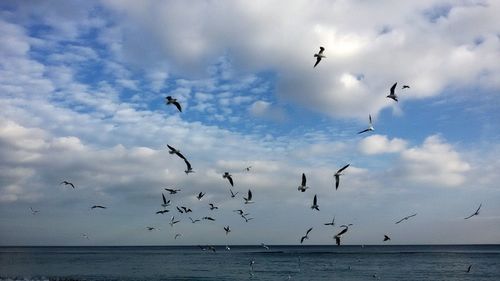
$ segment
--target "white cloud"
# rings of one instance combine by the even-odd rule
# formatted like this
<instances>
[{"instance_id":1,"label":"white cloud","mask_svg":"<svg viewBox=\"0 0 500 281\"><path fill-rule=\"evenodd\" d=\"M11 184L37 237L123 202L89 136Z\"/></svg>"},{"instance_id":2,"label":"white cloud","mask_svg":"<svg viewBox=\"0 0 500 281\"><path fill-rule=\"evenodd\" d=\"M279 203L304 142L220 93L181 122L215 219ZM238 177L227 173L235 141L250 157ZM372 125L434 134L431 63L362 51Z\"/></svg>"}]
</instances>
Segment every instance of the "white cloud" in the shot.
<instances>
[{"instance_id":1,"label":"white cloud","mask_svg":"<svg viewBox=\"0 0 500 281\"><path fill-rule=\"evenodd\" d=\"M404 139L394 138L389 141L388 136L375 134L367 137L362 140L359 144L359 148L362 153L369 155L381 154L386 153L394 153L403 151L407 147L407 143Z\"/></svg>"},{"instance_id":2,"label":"white cloud","mask_svg":"<svg viewBox=\"0 0 500 281\"><path fill-rule=\"evenodd\" d=\"M264 118L276 121L283 121L286 119L286 115L284 111L280 108L272 105L272 103L260 100L255 102L249 107L249 111L253 116L257 117Z\"/></svg>"}]
</instances>

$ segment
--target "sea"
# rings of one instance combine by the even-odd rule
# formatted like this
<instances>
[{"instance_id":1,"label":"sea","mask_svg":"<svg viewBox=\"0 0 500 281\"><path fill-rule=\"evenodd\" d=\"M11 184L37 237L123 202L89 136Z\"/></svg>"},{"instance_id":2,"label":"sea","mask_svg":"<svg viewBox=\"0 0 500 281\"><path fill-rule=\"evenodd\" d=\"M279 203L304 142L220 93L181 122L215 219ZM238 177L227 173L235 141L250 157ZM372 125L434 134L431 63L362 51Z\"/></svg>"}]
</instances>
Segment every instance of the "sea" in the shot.
<instances>
[{"instance_id":1,"label":"sea","mask_svg":"<svg viewBox=\"0 0 500 281\"><path fill-rule=\"evenodd\" d=\"M0 280L85 280L89 281L120 280L257 280L364 280L472 280L476 281L489 280L500 281L500 245L415 245L353 246L349 245L335 246L276 246L270 245L268 250L261 246L230 246L230 251L224 246L214 246L215 251L211 248L199 246L69 247L0 247Z\"/></svg>"}]
</instances>

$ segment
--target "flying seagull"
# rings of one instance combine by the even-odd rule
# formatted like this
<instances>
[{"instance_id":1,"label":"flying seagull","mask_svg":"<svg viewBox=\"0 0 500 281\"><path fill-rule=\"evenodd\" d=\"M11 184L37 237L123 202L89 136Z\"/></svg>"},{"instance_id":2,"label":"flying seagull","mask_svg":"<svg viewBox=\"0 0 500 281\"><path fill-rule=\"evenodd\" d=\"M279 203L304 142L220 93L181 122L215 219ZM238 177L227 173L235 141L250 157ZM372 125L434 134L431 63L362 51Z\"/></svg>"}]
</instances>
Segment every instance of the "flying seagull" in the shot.
<instances>
[{"instance_id":1,"label":"flying seagull","mask_svg":"<svg viewBox=\"0 0 500 281\"><path fill-rule=\"evenodd\" d=\"M174 154L181 158L182 159L186 159L184 155L182 154L181 154L180 150L176 149L173 147L167 144L167 146L169 150L169 154Z\"/></svg>"},{"instance_id":2,"label":"flying seagull","mask_svg":"<svg viewBox=\"0 0 500 281\"><path fill-rule=\"evenodd\" d=\"M304 192L310 187L306 186L306 177L304 173L302 175L302 179L301 184L298 188L299 191Z\"/></svg>"},{"instance_id":3,"label":"flying seagull","mask_svg":"<svg viewBox=\"0 0 500 281\"><path fill-rule=\"evenodd\" d=\"M95 209L98 208L102 209L106 209L107 207L99 205L95 205L91 207L91 209Z\"/></svg>"},{"instance_id":4,"label":"flying seagull","mask_svg":"<svg viewBox=\"0 0 500 281\"><path fill-rule=\"evenodd\" d=\"M270 249L271 248L263 243L261 243L261 246L267 250L268 250Z\"/></svg>"},{"instance_id":5,"label":"flying seagull","mask_svg":"<svg viewBox=\"0 0 500 281\"><path fill-rule=\"evenodd\" d=\"M195 220L190 217L189 218L193 224L194 223L201 221L202 220L197 219Z\"/></svg>"},{"instance_id":6,"label":"flying seagull","mask_svg":"<svg viewBox=\"0 0 500 281\"><path fill-rule=\"evenodd\" d=\"M184 213L188 213L193 211L191 209L184 206L181 206L182 210L183 208Z\"/></svg>"},{"instance_id":7,"label":"flying seagull","mask_svg":"<svg viewBox=\"0 0 500 281\"><path fill-rule=\"evenodd\" d=\"M246 198L244 197L242 198L246 201L243 203L248 204L254 203L252 200L251 202L252 198L252 193L250 189L248 191L248 194Z\"/></svg>"},{"instance_id":8,"label":"flying seagull","mask_svg":"<svg viewBox=\"0 0 500 281\"><path fill-rule=\"evenodd\" d=\"M194 173L194 170L193 170L191 165L187 159L184 159L184 161L186 165L186 170L183 172L187 173L185 174Z\"/></svg>"},{"instance_id":9,"label":"flying seagull","mask_svg":"<svg viewBox=\"0 0 500 281\"><path fill-rule=\"evenodd\" d=\"M348 227L352 225L353 224L349 224L348 225L344 225L340 226L345 228L339 232L339 233L334 236L334 238L336 241L337 246L340 246L341 239L340 241L341 236L347 232L348 231Z\"/></svg>"},{"instance_id":10,"label":"flying seagull","mask_svg":"<svg viewBox=\"0 0 500 281\"><path fill-rule=\"evenodd\" d=\"M87 234L83 233L82 232L82 237L86 239L89 239L89 236Z\"/></svg>"},{"instance_id":11,"label":"flying seagull","mask_svg":"<svg viewBox=\"0 0 500 281\"><path fill-rule=\"evenodd\" d=\"M235 198L236 196L239 192L234 193L230 188L231 198Z\"/></svg>"},{"instance_id":12,"label":"flying seagull","mask_svg":"<svg viewBox=\"0 0 500 281\"><path fill-rule=\"evenodd\" d=\"M163 193L162 192L162 196L163 204L160 205L165 208L169 206L170 204L170 200L167 201Z\"/></svg>"},{"instance_id":13,"label":"flying seagull","mask_svg":"<svg viewBox=\"0 0 500 281\"><path fill-rule=\"evenodd\" d=\"M335 180L335 184L336 190L338 189L340 182L340 176L341 176L343 171L351 165L349 164L346 165L340 169L334 174Z\"/></svg>"},{"instance_id":14,"label":"flying seagull","mask_svg":"<svg viewBox=\"0 0 500 281\"><path fill-rule=\"evenodd\" d=\"M395 95L395 90L397 83L397 81L390 89L390 94L387 96L385 97L393 99L394 101L398 102L398 98L396 94Z\"/></svg>"},{"instance_id":15,"label":"flying seagull","mask_svg":"<svg viewBox=\"0 0 500 281\"><path fill-rule=\"evenodd\" d=\"M245 216L249 214L244 214L246 215L241 215L241 216L245 221L245 222L249 223L247 222L254 219L255 218L248 218Z\"/></svg>"},{"instance_id":16,"label":"flying seagull","mask_svg":"<svg viewBox=\"0 0 500 281\"><path fill-rule=\"evenodd\" d=\"M211 203L209 204L210 206L210 210L214 210L219 208L217 206L213 206L215 205Z\"/></svg>"},{"instance_id":17,"label":"flying seagull","mask_svg":"<svg viewBox=\"0 0 500 281\"><path fill-rule=\"evenodd\" d=\"M317 203L317 195L315 195L313 201L313 205L312 203L311 209L315 209L315 210L319 211L319 205Z\"/></svg>"},{"instance_id":18,"label":"flying seagull","mask_svg":"<svg viewBox=\"0 0 500 281\"><path fill-rule=\"evenodd\" d=\"M232 175L227 172L225 172L222 176L223 178L227 178L231 186L234 186L233 179L232 180Z\"/></svg>"},{"instance_id":19,"label":"flying seagull","mask_svg":"<svg viewBox=\"0 0 500 281\"><path fill-rule=\"evenodd\" d=\"M236 210L233 210L233 212L236 212L240 215L244 215L244 213L244 211L240 209ZM245 214L245 215L249 215L247 214Z\"/></svg>"},{"instance_id":20,"label":"flying seagull","mask_svg":"<svg viewBox=\"0 0 500 281\"><path fill-rule=\"evenodd\" d=\"M228 236L229 232L231 232L230 227L228 226L225 226L224 228L226 236L227 234Z\"/></svg>"},{"instance_id":21,"label":"flying seagull","mask_svg":"<svg viewBox=\"0 0 500 281\"><path fill-rule=\"evenodd\" d=\"M332 220L332 222L326 223L324 223L324 225L328 225L335 226L335 215Z\"/></svg>"},{"instance_id":22,"label":"flying seagull","mask_svg":"<svg viewBox=\"0 0 500 281\"><path fill-rule=\"evenodd\" d=\"M149 231L155 230L155 227L151 227L149 226L145 228Z\"/></svg>"},{"instance_id":23,"label":"flying seagull","mask_svg":"<svg viewBox=\"0 0 500 281\"><path fill-rule=\"evenodd\" d=\"M244 170L248 172L249 172L252 167L253 166L249 166L244 169Z\"/></svg>"},{"instance_id":24,"label":"flying seagull","mask_svg":"<svg viewBox=\"0 0 500 281\"><path fill-rule=\"evenodd\" d=\"M407 216L401 219L394 224L398 224L405 220L409 220L408 219L417 215L417 213L415 213L415 214Z\"/></svg>"},{"instance_id":25,"label":"flying seagull","mask_svg":"<svg viewBox=\"0 0 500 281\"><path fill-rule=\"evenodd\" d=\"M161 210L156 212L156 214L163 214L169 212L169 210L168 210L164 209L166 210Z\"/></svg>"},{"instance_id":26,"label":"flying seagull","mask_svg":"<svg viewBox=\"0 0 500 281\"><path fill-rule=\"evenodd\" d=\"M320 47L320 51L316 54L314 54L314 57L316 57L316 62L313 67L313 68L317 66L321 60L322 58L326 58L327 57L323 55L323 53L325 49L324 47Z\"/></svg>"},{"instance_id":27,"label":"flying seagull","mask_svg":"<svg viewBox=\"0 0 500 281\"><path fill-rule=\"evenodd\" d=\"M474 216L480 215L479 214L479 210L481 209L482 203L481 203L477 210L471 215L463 219L468 219Z\"/></svg>"},{"instance_id":28,"label":"flying seagull","mask_svg":"<svg viewBox=\"0 0 500 281\"><path fill-rule=\"evenodd\" d=\"M408 85L403 85L402 89L408 89L411 87Z\"/></svg>"},{"instance_id":29,"label":"flying seagull","mask_svg":"<svg viewBox=\"0 0 500 281\"><path fill-rule=\"evenodd\" d=\"M359 134L366 133L364 132L374 131L374 127L373 127L371 115L369 115L369 127L366 129L359 132L357 133Z\"/></svg>"},{"instance_id":30,"label":"flying seagull","mask_svg":"<svg viewBox=\"0 0 500 281\"><path fill-rule=\"evenodd\" d=\"M184 212L180 207L176 206L176 210L177 209L179 213L184 213Z\"/></svg>"},{"instance_id":31,"label":"flying seagull","mask_svg":"<svg viewBox=\"0 0 500 281\"><path fill-rule=\"evenodd\" d=\"M171 96L167 96L165 101L167 105L172 104L176 106L180 113L181 111L182 113L182 109L181 106L177 100L177 99L172 98Z\"/></svg>"},{"instance_id":32,"label":"flying seagull","mask_svg":"<svg viewBox=\"0 0 500 281\"><path fill-rule=\"evenodd\" d=\"M174 239L175 241L178 237L183 236L179 233L176 233L178 234L175 234Z\"/></svg>"},{"instance_id":33,"label":"flying seagull","mask_svg":"<svg viewBox=\"0 0 500 281\"><path fill-rule=\"evenodd\" d=\"M177 189L163 188L171 194L175 194L180 191L182 190L179 189Z\"/></svg>"},{"instance_id":34,"label":"flying seagull","mask_svg":"<svg viewBox=\"0 0 500 281\"><path fill-rule=\"evenodd\" d=\"M466 271L466 273L470 273L470 272L472 265L469 265Z\"/></svg>"},{"instance_id":35,"label":"flying seagull","mask_svg":"<svg viewBox=\"0 0 500 281\"><path fill-rule=\"evenodd\" d=\"M38 210L34 210L31 206L30 209L33 215L35 215L41 211Z\"/></svg>"},{"instance_id":36,"label":"flying seagull","mask_svg":"<svg viewBox=\"0 0 500 281\"><path fill-rule=\"evenodd\" d=\"M70 185L74 190L75 186L73 183L67 181L64 181L59 184Z\"/></svg>"},{"instance_id":37,"label":"flying seagull","mask_svg":"<svg viewBox=\"0 0 500 281\"><path fill-rule=\"evenodd\" d=\"M384 235L384 239L383 240L384 242L392 239L387 235Z\"/></svg>"},{"instance_id":38,"label":"flying seagull","mask_svg":"<svg viewBox=\"0 0 500 281\"><path fill-rule=\"evenodd\" d=\"M306 235L301 237L300 241L301 245L305 239L309 239L308 235L312 230L313 228L312 227L308 229L306 233Z\"/></svg>"},{"instance_id":39,"label":"flying seagull","mask_svg":"<svg viewBox=\"0 0 500 281\"><path fill-rule=\"evenodd\" d=\"M173 226L173 225L180 222L180 220L175 220L174 216L172 216L170 222L169 223L172 228Z\"/></svg>"},{"instance_id":40,"label":"flying seagull","mask_svg":"<svg viewBox=\"0 0 500 281\"><path fill-rule=\"evenodd\" d=\"M211 217L207 216L203 217L202 219L206 220L215 221L215 219Z\"/></svg>"},{"instance_id":41,"label":"flying seagull","mask_svg":"<svg viewBox=\"0 0 500 281\"><path fill-rule=\"evenodd\" d=\"M199 200L203 199L201 198L206 194L202 192L201 192L195 197Z\"/></svg>"}]
</instances>

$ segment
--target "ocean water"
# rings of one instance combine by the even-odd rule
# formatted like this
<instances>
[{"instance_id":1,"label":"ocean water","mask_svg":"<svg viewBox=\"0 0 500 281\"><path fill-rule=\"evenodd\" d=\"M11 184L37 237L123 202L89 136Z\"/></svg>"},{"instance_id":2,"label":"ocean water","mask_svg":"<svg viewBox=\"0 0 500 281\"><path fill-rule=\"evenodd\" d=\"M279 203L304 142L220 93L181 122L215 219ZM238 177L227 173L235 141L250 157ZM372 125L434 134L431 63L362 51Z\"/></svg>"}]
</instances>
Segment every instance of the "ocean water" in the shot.
<instances>
[{"instance_id":1,"label":"ocean water","mask_svg":"<svg viewBox=\"0 0 500 281\"><path fill-rule=\"evenodd\" d=\"M217 246L215 254L211 249L203 251L198 247L170 247L166 246L146 247L0 247L0 280L165 280L353 280L496 280L500 280L500 245L450 245L428 246L329 246L270 246L269 251L259 246L232 246L230 251L226 251L224 246ZM471 272L466 272L468 265L472 265ZM253 260L253 269L249 264Z\"/></svg>"}]
</instances>

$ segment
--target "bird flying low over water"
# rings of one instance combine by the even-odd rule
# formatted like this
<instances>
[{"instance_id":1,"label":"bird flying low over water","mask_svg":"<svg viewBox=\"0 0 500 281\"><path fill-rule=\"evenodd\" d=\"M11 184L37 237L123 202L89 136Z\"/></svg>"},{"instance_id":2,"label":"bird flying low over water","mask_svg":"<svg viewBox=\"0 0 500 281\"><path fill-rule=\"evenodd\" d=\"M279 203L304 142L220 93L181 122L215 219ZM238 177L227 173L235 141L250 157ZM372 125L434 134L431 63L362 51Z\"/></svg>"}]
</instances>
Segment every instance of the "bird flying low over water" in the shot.
<instances>
[{"instance_id":1,"label":"bird flying low over water","mask_svg":"<svg viewBox=\"0 0 500 281\"><path fill-rule=\"evenodd\" d=\"M481 203L478 208L474 213L469 216L463 219L468 219L474 216L475 216L479 215L479 210L481 209L482 205L482 203Z\"/></svg>"},{"instance_id":2,"label":"bird flying low over water","mask_svg":"<svg viewBox=\"0 0 500 281\"><path fill-rule=\"evenodd\" d=\"M201 200L202 198L205 194L206 193L200 192L199 193L196 197L198 200Z\"/></svg>"},{"instance_id":3,"label":"bird flying low over water","mask_svg":"<svg viewBox=\"0 0 500 281\"><path fill-rule=\"evenodd\" d=\"M357 133L359 134L366 133L364 132L374 131L374 128L372 122L372 118L370 114L369 117L369 124L368 128Z\"/></svg>"},{"instance_id":4,"label":"bird flying low over water","mask_svg":"<svg viewBox=\"0 0 500 281\"><path fill-rule=\"evenodd\" d=\"M232 175L227 172L226 172L221 176L224 178L228 179L229 182L231 186L234 186L233 179L232 180Z\"/></svg>"},{"instance_id":5,"label":"bird flying low over water","mask_svg":"<svg viewBox=\"0 0 500 281\"><path fill-rule=\"evenodd\" d=\"M250 189L249 188L248 193L246 198L244 197L242 198L246 201L243 203L248 204L254 203L252 200L251 202L252 198L252 193Z\"/></svg>"},{"instance_id":6,"label":"bird flying low over water","mask_svg":"<svg viewBox=\"0 0 500 281\"><path fill-rule=\"evenodd\" d=\"M106 209L107 207L99 205L95 205L91 207L91 209L95 209L98 208L102 209Z\"/></svg>"},{"instance_id":7,"label":"bird flying low over water","mask_svg":"<svg viewBox=\"0 0 500 281\"><path fill-rule=\"evenodd\" d=\"M344 235L348 230L349 226L353 225L351 224L347 224L349 225L344 225L340 226L345 228L339 232L339 233L334 236L334 238L336 241L337 246L340 246L341 239L340 241L342 235Z\"/></svg>"},{"instance_id":8,"label":"bird flying low over water","mask_svg":"<svg viewBox=\"0 0 500 281\"><path fill-rule=\"evenodd\" d=\"M319 211L319 206L317 202L317 195L315 195L313 199L313 203L311 207L311 209L313 209Z\"/></svg>"},{"instance_id":9,"label":"bird flying low over water","mask_svg":"<svg viewBox=\"0 0 500 281\"><path fill-rule=\"evenodd\" d=\"M384 242L392 239L387 235L384 235L384 239L383 240Z\"/></svg>"},{"instance_id":10,"label":"bird flying low over water","mask_svg":"<svg viewBox=\"0 0 500 281\"><path fill-rule=\"evenodd\" d=\"M396 222L395 224L398 224L405 220L409 220L408 219L417 215L417 213L410 215L403 218Z\"/></svg>"},{"instance_id":11,"label":"bird flying low over water","mask_svg":"<svg viewBox=\"0 0 500 281\"><path fill-rule=\"evenodd\" d=\"M466 273L470 273L472 265L469 265L466 271Z\"/></svg>"},{"instance_id":12,"label":"bird flying low over water","mask_svg":"<svg viewBox=\"0 0 500 281\"><path fill-rule=\"evenodd\" d=\"M162 196L163 204L160 205L165 208L169 206L170 204L170 200L167 201L163 193L162 192Z\"/></svg>"},{"instance_id":13,"label":"bird flying low over water","mask_svg":"<svg viewBox=\"0 0 500 281\"><path fill-rule=\"evenodd\" d=\"M232 190L233 189L230 189L231 197L231 198L235 198L236 196L239 192L234 193Z\"/></svg>"},{"instance_id":14,"label":"bird flying low over water","mask_svg":"<svg viewBox=\"0 0 500 281\"><path fill-rule=\"evenodd\" d=\"M302 185L298 186L298 190L302 192L304 192L310 187L306 186L306 177L304 173L302 175L302 179L301 184Z\"/></svg>"},{"instance_id":15,"label":"bird flying low over water","mask_svg":"<svg viewBox=\"0 0 500 281\"><path fill-rule=\"evenodd\" d=\"M63 181L59 184L70 185L74 190L75 186L73 183L67 181Z\"/></svg>"},{"instance_id":16,"label":"bird flying low over water","mask_svg":"<svg viewBox=\"0 0 500 281\"><path fill-rule=\"evenodd\" d=\"M351 165L349 164L346 165L337 171L334 175L335 180L335 184L336 190L338 189L340 182L340 176L341 176L343 171Z\"/></svg>"},{"instance_id":17,"label":"bird flying low over water","mask_svg":"<svg viewBox=\"0 0 500 281\"><path fill-rule=\"evenodd\" d=\"M301 245L305 239L309 239L308 235L312 230L313 228L312 227L308 229L306 233L306 235L301 237L300 241Z\"/></svg>"},{"instance_id":18,"label":"bird flying low over water","mask_svg":"<svg viewBox=\"0 0 500 281\"><path fill-rule=\"evenodd\" d=\"M390 94L387 96L385 97L393 99L394 101L398 102L398 98L396 94L395 95L395 91L397 83L397 81L390 89Z\"/></svg>"},{"instance_id":19,"label":"bird flying low over water","mask_svg":"<svg viewBox=\"0 0 500 281\"><path fill-rule=\"evenodd\" d=\"M163 188L171 194L175 194L180 191L182 190L179 189L177 189Z\"/></svg>"},{"instance_id":20,"label":"bird flying low over water","mask_svg":"<svg viewBox=\"0 0 500 281\"><path fill-rule=\"evenodd\" d=\"M261 243L261 246L267 250L268 250L270 249L271 248L263 243Z\"/></svg>"},{"instance_id":21,"label":"bird flying low over water","mask_svg":"<svg viewBox=\"0 0 500 281\"><path fill-rule=\"evenodd\" d=\"M332 220L332 222L326 223L324 223L324 225L328 225L335 226L335 215Z\"/></svg>"},{"instance_id":22,"label":"bird flying low over water","mask_svg":"<svg viewBox=\"0 0 500 281\"><path fill-rule=\"evenodd\" d=\"M218 207L211 203L209 204L210 206L210 210L214 210L219 208Z\"/></svg>"},{"instance_id":23,"label":"bird flying low over water","mask_svg":"<svg viewBox=\"0 0 500 281\"><path fill-rule=\"evenodd\" d=\"M326 58L327 57L323 55L323 53L325 49L324 47L320 47L320 51L316 54L314 54L314 57L316 57L316 62L313 67L314 69L317 66L322 59L322 58Z\"/></svg>"},{"instance_id":24,"label":"bird flying low over water","mask_svg":"<svg viewBox=\"0 0 500 281\"><path fill-rule=\"evenodd\" d=\"M177 108L179 112L182 112L182 109L180 104L177 100L177 99L172 98L171 96L167 96L165 99L166 104L168 105L173 104Z\"/></svg>"},{"instance_id":25,"label":"bird flying low over water","mask_svg":"<svg viewBox=\"0 0 500 281\"><path fill-rule=\"evenodd\" d=\"M87 234L83 233L82 232L82 237L86 239L89 239L89 236Z\"/></svg>"},{"instance_id":26,"label":"bird flying low over water","mask_svg":"<svg viewBox=\"0 0 500 281\"><path fill-rule=\"evenodd\" d=\"M225 226L224 228L226 236L227 234L228 236L229 232L231 232L230 227L228 226Z\"/></svg>"}]
</instances>

